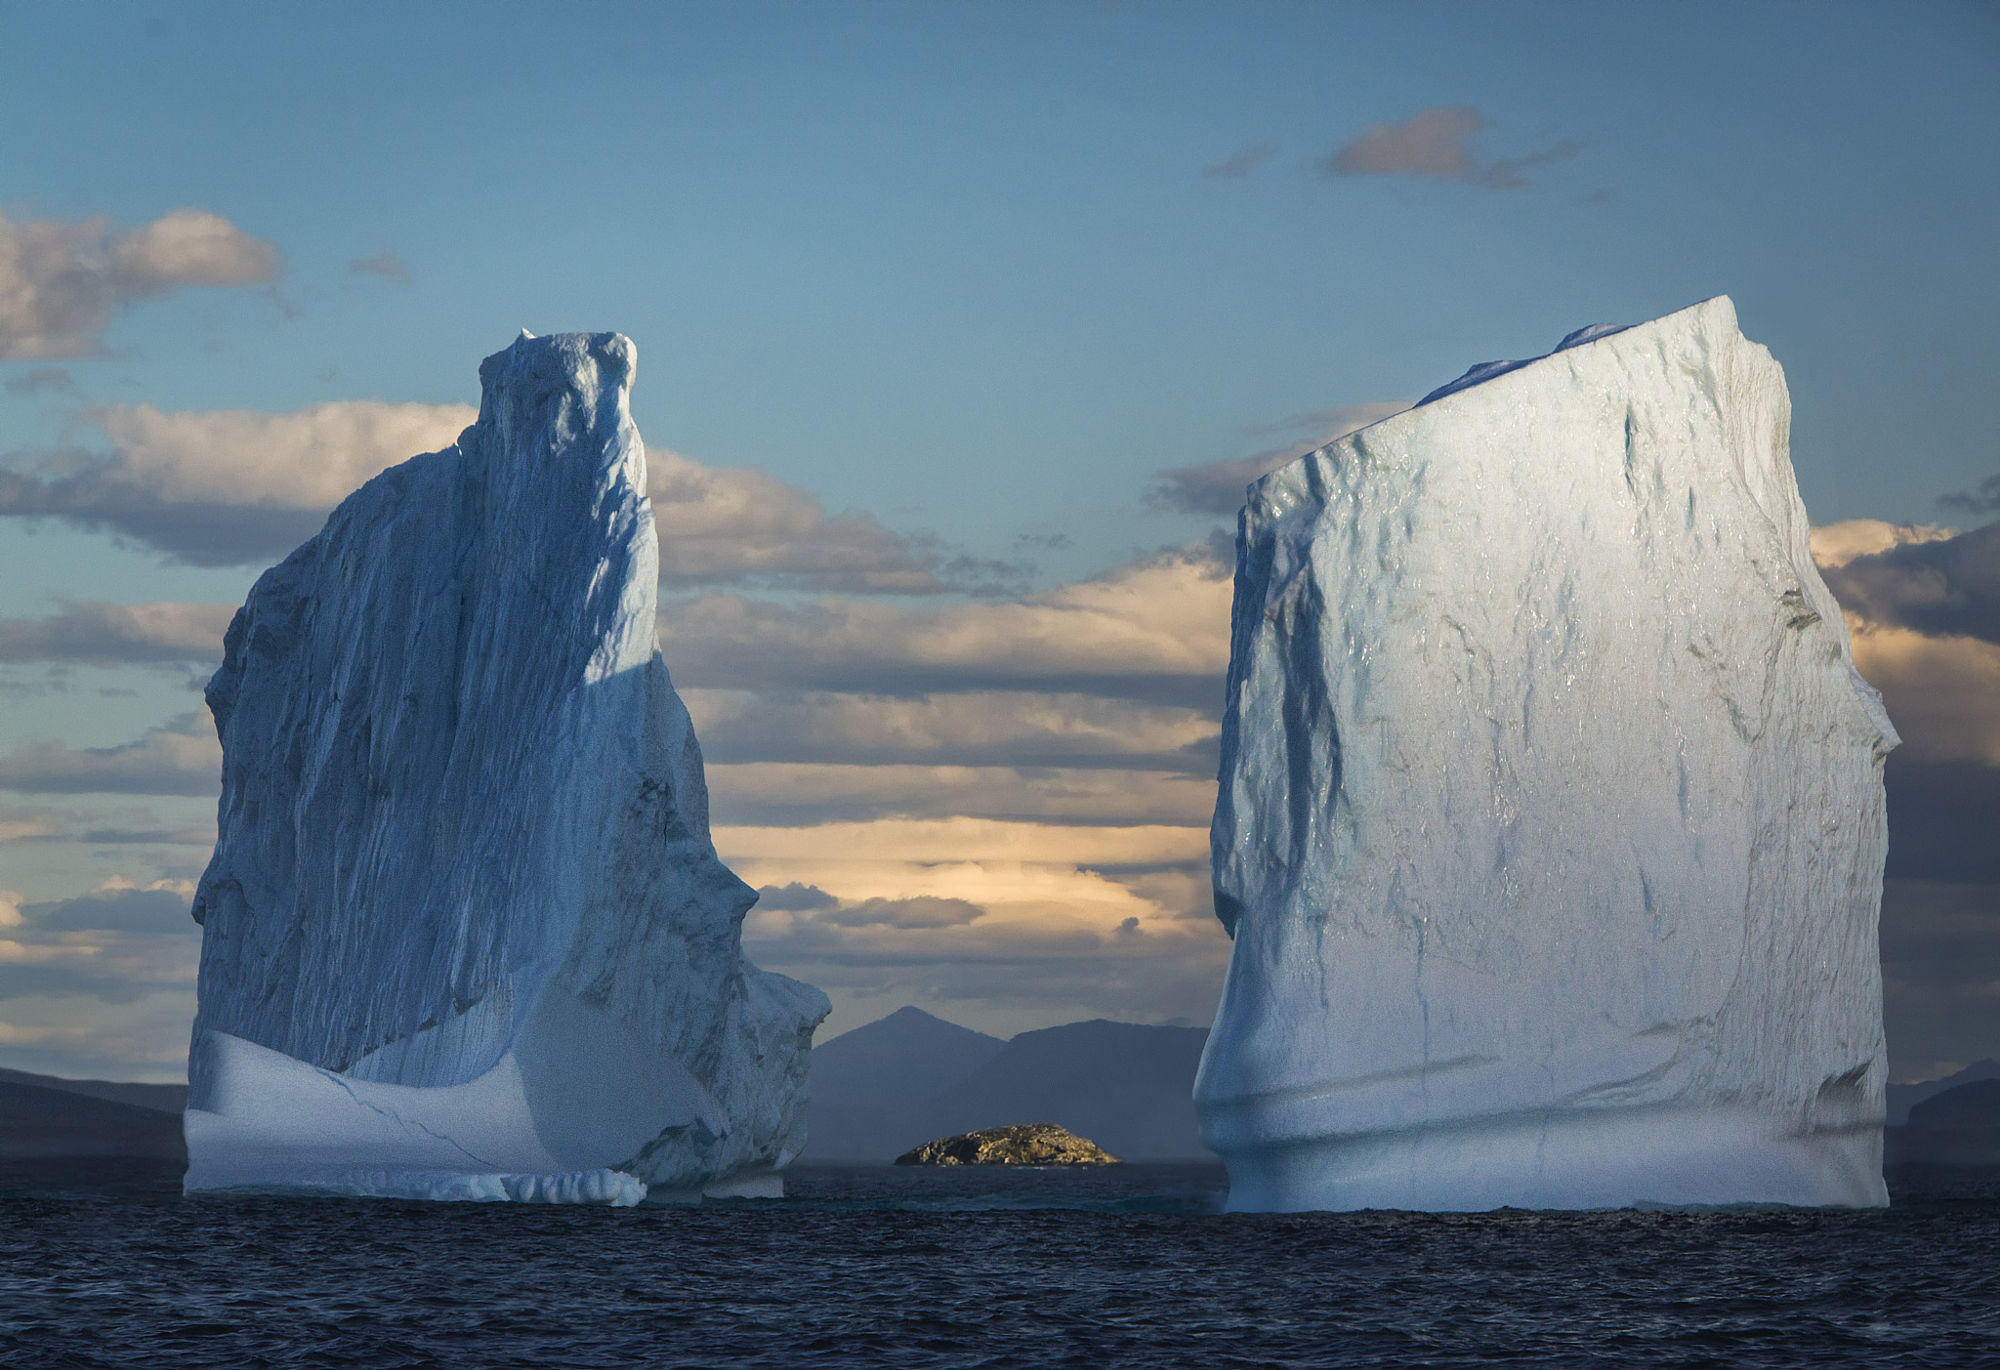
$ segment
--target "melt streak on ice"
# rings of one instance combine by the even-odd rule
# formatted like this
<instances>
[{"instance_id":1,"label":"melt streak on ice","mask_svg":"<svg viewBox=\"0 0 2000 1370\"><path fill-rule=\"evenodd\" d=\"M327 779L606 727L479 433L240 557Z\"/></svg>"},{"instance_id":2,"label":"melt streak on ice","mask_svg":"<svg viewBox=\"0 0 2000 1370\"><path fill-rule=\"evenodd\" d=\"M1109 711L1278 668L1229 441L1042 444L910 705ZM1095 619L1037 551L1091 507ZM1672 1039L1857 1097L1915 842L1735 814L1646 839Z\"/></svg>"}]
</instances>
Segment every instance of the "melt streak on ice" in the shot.
<instances>
[{"instance_id":1,"label":"melt streak on ice","mask_svg":"<svg viewBox=\"0 0 2000 1370\"><path fill-rule=\"evenodd\" d=\"M740 922L756 896L715 855L701 758L689 719L656 648L657 545L640 439L627 408L636 350L622 335L526 336L481 365L481 415L451 449L414 458L370 481L335 510L322 531L260 579L227 633L225 660L206 693L225 750L218 844L194 902L204 933L186 1120L189 1190L242 1187L421 1197L635 1202L641 1197L778 1191L779 1172L803 1145L802 1093L811 1033L829 1008L819 991L748 964L740 951Z\"/></svg>"},{"instance_id":2,"label":"melt streak on ice","mask_svg":"<svg viewBox=\"0 0 2000 1370\"><path fill-rule=\"evenodd\" d=\"M1877 924L1886 839L1882 764L1897 739L1875 693L1855 673L1841 613L1816 571L1788 451L1790 407L1782 370L1720 297L1630 330L1585 329L1545 358L1476 368L1417 407L1335 442L1253 485L1242 513L1213 858L1217 912L1235 939L1226 988L1196 1086L1206 1141L1227 1160L1236 1209L1608 1207L1648 1202L1880 1205L1884 1071Z\"/></svg>"}]
</instances>

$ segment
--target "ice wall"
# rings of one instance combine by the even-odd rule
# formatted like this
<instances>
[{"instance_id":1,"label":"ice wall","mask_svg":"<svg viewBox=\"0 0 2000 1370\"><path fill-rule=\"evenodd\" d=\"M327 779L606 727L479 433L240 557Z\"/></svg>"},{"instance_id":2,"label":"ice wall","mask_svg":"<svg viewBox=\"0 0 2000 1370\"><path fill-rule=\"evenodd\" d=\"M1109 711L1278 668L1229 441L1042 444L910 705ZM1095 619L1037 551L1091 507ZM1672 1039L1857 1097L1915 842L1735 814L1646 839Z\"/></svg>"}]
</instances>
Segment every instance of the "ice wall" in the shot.
<instances>
[{"instance_id":1,"label":"ice wall","mask_svg":"<svg viewBox=\"0 0 2000 1370\"><path fill-rule=\"evenodd\" d=\"M751 966L740 953L740 922L756 896L719 861L710 839L701 751L656 647L657 538L646 494L645 453L627 408L636 350L617 334L525 336L481 365L481 415L452 448L393 467L345 500L318 535L261 577L227 633L225 660L206 692L225 751L218 843L194 902L204 934L190 1072L188 1188L254 1187L447 1197L633 1200L642 1195L768 1189L803 1142L802 1093L811 1032L828 1008L817 990Z\"/></svg>"},{"instance_id":2,"label":"ice wall","mask_svg":"<svg viewBox=\"0 0 2000 1370\"><path fill-rule=\"evenodd\" d=\"M1719 298L1629 330L1584 329L1546 358L1477 367L1415 408L1333 443L1253 484L1241 519L1219 793L1212 834L1217 912L1235 939L1226 988L1196 1086L1205 1140L1227 1160L1236 1209L1595 1207L1643 1203L1880 1204L1884 1070L1877 921L1886 838L1881 768L1897 738L1874 693L1854 672L1841 614L1809 559L1808 526L1788 457L1789 401L1780 366L1739 332L1731 301Z\"/></svg>"}]
</instances>

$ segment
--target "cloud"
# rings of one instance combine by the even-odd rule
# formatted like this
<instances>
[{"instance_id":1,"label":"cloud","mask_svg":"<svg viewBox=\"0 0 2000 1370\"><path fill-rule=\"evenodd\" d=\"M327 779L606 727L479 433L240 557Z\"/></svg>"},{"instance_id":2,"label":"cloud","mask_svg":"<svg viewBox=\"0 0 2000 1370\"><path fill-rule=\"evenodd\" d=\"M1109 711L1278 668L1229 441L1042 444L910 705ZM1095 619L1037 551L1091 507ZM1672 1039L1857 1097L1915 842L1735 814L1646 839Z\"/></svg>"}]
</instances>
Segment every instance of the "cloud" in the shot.
<instances>
[{"instance_id":1,"label":"cloud","mask_svg":"<svg viewBox=\"0 0 2000 1370\"><path fill-rule=\"evenodd\" d=\"M72 748L59 741L32 742L0 757L0 789L32 793L113 793L212 797L220 791L221 747L205 714L187 713L154 728L137 741L107 748Z\"/></svg>"},{"instance_id":2,"label":"cloud","mask_svg":"<svg viewBox=\"0 0 2000 1370\"><path fill-rule=\"evenodd\" d=\"M1468 176L1476 169L1470 143L1488 124L1476 110L1467 106L1429 106L1400 124L1377 123L1366 128L1361 135L1334 150L1322 165L1329 176L1384 175Z\"/></svg>"},{"instance_id":3,"label":"cloud","mask_svg":"<svg viewBox=\"0 0 2000 1370\"><path fill-rule=\"evenodd\" d=\"M230 605L166 602L126 605L89 601L69 601L54 615L39 619L0 619L0 661L75 661L98 665L122 663L205 664L220 661L224 634L235 609Z\"/></svg>"},{"instance_id":4,"label":"cloud","mask_svg":"<svg viewBox=\"0 0 2000 1370\"><path fill-rule=\"evenodd\" d=\"M1220 162L1205 166L1202 171L1203 178L1211 180L1242 179L1269 158L1274 149L1269 143L1260 143L1239 149Z\"/></svg>"},{"instance_id":5,"label":"cloud","mask_svg":"<svg viewBox=\"0 0 2000 1370\"><path fill-rule=\"evenodd\" d=\"M1936 637L1960 636L2000 645L2000 523L1949 536L1904 540L1886 549L1854 557L1823 570L1828 584L1845 609L1872 624L1903 627Z\"/></svg>"},{"instance_id":6,"label":"cloud","mask_svg":"<svg viewBox=\"0 0 2000 1370\"><path fill-rule=\"evenodd\" d=\"M1246 485L1344 436L1409 408L1403 402L1375 402L1348 405L1291 417L1276 424L1263 426L1257 432L1276 432L1307 428L1315 429L1313 437L1289 445L1264 449L1244 457L1157 471L1144 499L1154 511L1206 515L1233 515L1243 505Z\"/></svg>"},{"instance_id":7,"label":"cloud","mask_svg":"<svg viewBox=\"0 0 2000 1370\"><path fill-rule=\"evenodd\" d=\"M858 692L912 696L938 692L1032 688L1216 709L1228 650L1229 573L1202 549L1190 548L1148 557L1089 580L1010 602L915 608L869 600L827 599L805 604L782 604L717 594L670 603L661 614L663 650L678 683L702 688Z\"/></svg>"},{"instance_id":8,"label":"cloud","mask_svg":"<svg viewBox=\"0 0 2000 1370\"><path fill-rule=\"evenodd\" d=\"M1161 823L1206 825L1214 804L1213 764L1205 776L1136 770L875 764L836 765L766 762L743 765L709 765L708 774L713 814L718 822L781 826L854 819L979 817L1013 821L1057 821L1079 824Z\"/></svg>"},{"instance_id":9,"label":"cloud","mask_svg":"<svg viewBox=\"0 0 2000 1370\"><path fill-rule=\"evenodd\" d=\"M1966 762L2000 767L2000 523L1968 532L1929 526L1852 519L1812 530L1812 552L1825 580L1845 609L1856 669L1878 690L1904 741L1891 768L1892 784L1898 767ZM1899 822L1891 856L1925 840L1924 834ZM1918 788L1904 785L1898 812L1920 803Z\"/></svg>"},{"instance_id":10,"label":"cloud","mask_svg":"<svg viewBox=\"0 0 2000 1370\"><path fill-rule=\"evenodd\" d=\"M685 586L756 581L776 586L853 593L929 594L947 590L985 587L1023 575L1020 564L953 557L940 543L893 532L869 515L853 512L829 513L816 496L753 469L708 467L665 448L648 450L648 485L658 526L662 583Z\"/></svg>"},{"instance_id":11,"label":"cloud","mask_svg":"<svg viewBox=\"0 0 2000 1370\"><path fill-rule=\"evenodd\" d=\"M104 217L75 221L0 218L0 360L50 359L93 355L102 351L101 333L116 313L140 301L164 297L188 286L237 287L275 282L281 269L276 246L249 235L222 216L201 209L177 209L136 228L115 231Z\"/></svg>"},{"instance_id":12,"label":"cloud","mask_svg":"<svg viewBox=\"0 0 2000 1370\"><path fill-rule=\"evenodd\" d=\"M852 905L840 905L819 915L821 922L856 928L882 927L905 930L959 927L985 916L986 910L963 899L917 896L898 899L869 898Z\"/></svg>"},{"instance_id":13,"label":"cloud","mask_svg":"<svg viewBox=\"0 0 2000 1370\"><path fill-rule=\"evenodd\" d=\"M378 277L405 283L409 283L410 275L407 264L391 249L385 246L372 257L351 260L348 265L350 272Z\"/></svg>"},{"instance_id":14,"label":"cloud","mask_svg":"<svg viewBox=\"0 0 2000 1370\"><path fill-rule=\"evenodd\" d=\"M22 913L39 930L46 933L86 932L183 933L194 925L189 910L194 888L191 881L161 879L142 886L122 877L112 877L80 897L24 905Z\"/></svg>"},{"instance_id":15,"label":"cloud","mask_svg":"<svg viewBox=\"0 0 2000 1370\"><path fill-rule=\"evenodd\" d=\"M152 807L125 805L108 807L100 800L83 804L82 811L0 803L0 844L65 842L94 847L133 846L165 846L212 847L216 836L211 807L206 814L183 812L166 819ZM206 794L190 798L190 804L212 798Z\"/></svg>"},{"instance_id":16,"label":"cloud","mask_svg":"<svg viewBox=\"0 0 2000 1370\"><path fill-rule=\"evenodd\" d=\"M1482 164L1472 146L1477 136L1491 125L1478 111L1467 105L1427 107L1401 123L1380 123L1369 126L1360 135L1335 149L1321 164L1322 173L1330 177L1401 175L1463 180L1488 189L1514 189L1527 185L1523 170L1570 157L1582 148L1579 142L1564 138L1543 149Z\"/></svg>"},{"instance_id":17,"label":"cloud","mask_svg":"<svg viewBox=\"0 0 2000 1370\"><path fill-rule=\"evenodd\" d=\"M815 886L794 882L783 886L766 886L759 890L759 906L767 910L814 910L835 908L840 901Z\"/></svg>"},{"instance_id":18,"label":"cloud","mask_svg":"<svg viewBox=\"0 0 2000 1370\"><path fill-rule=\"evenodd\" d=\"M1876 626L1851 616L1848 623L1856 668L1883 696L1884 704L1903 739L1899 756L1932 761L1970 760L2000 767L2000 645L1967 637L1931 637L1912 629Z\"/></svg>"},{"instance_id":19,"label":"cloud","mask_svg":"<svg viewBox=\"0 0 2000 1370\"><path fill-rule=\"evenodd\" d=\"M1483 167L1473 178L1476 183L1490 189L1523 189L1528 183L1522 172L1528 168L1545 165L1571 157L1581 150L1582 144L1574 139L1561 139L1546 148L1512 158L1497 159Z\"/></svg>"},{"instance_id":20,"label":"cloud","mask_svg":"<svg viewBox=\"0 0 2000 1370\"><path fill-rule=\"evenodd\" d=\"M45 840L62 836L64 832L60 816L46 809L0 804L0 843ZM0 926L7 926L4 911L0 911Z\"/></svg>"},{"instance_id":21,"label":"cloud","mask_svg":"<svg viewBox=\"0 0 2000 1370\"><path fill-rule=\"evenodd\" d=\"M72 834L77 843L94 846L127 845L158 846L187 846L207 849L214 845L217 834L213 823L206 826L179 828L81 827Z\"/></svg>"},{"instance_id":22,"label":"cloud","mask_svg":"<svg viewBox=\"0 0 2000 1370\"><path fill-rule=\"evenodd\" d=\"M1207 826L1159 824L1076 826L954 817L934 820L895 819L789 827L716 825L715 840L725 859L740 870L787 871L802 864L816 864L828 871L903 872L915 887L869 888L862 894L895 897L943 893L991 906L1009 891L989 885L960 889L939 889L921 872L1022 866L1044 868L1148 868L1207 863L1209 855ZM812 882L838 892L838 881ZM759 879L752 883L779 884L780 879ZM801 878L785 873L782 884Z\"/></svg>"},{"instance_id":23,"label":"cloud","mask_svg":"<svg viewBox=\"0 0 2000 1370\"><path fill-rule=\"evenodd\" d=\"M1894 524L1882 520L1854 519L1813 527L1810 531L1810 549L1814 562L1823 572L1844 566L1858 557L1873 555L1904 545L1942 540L1955 536L1955 530L1928 525Z\"/></svg>"},{"instance_id":24,"label":"cloud","mask_svg":"<svg viewBox=\"0 0 2000 1370\"><path fill-rule=\"evenodd\" d=\"M1228 952L1228 941L1205 908L1205 881L1118 875L1097 866L1187 866L1205 860L1206 834L1201 829L1086 829L957 820L930 824L891 822L722 834L725 855L739 870L753 873L811 860L822 874L814 890L832 901L795 909L758 904L745 924L745 947L758 963L803 976L829 990L844 1017L915 1002L974 1007L1028 1025L1107 1015L1134 1019L1208 1021Z\"/></svg>"},{"instance_id":25,"label":"cloud","mask_svg":"<svg viewBox=\"0 0 2000 1370\"><path fill-rule=\"evenodd\" d=\"M954 766L1093 767L1188 771L1213 777L1218 726L1212 709L1147 704L1066 692L977 690L906 697L875 694L725 692L689 689L684 694L710 764L747 762L909 764Z\"/></svg>"},{"instance_id":26,"label":"cloud","mask_svg":"<svg viewBox=\"0 0 2000 1370\"><path fill-rule=\"evenodd\" d=\"M114 875L78 897L25 903L10 895L16 916L0 939L0 1000L83 998L110 1004L128 1004L165 987L193 987L197 971L200 935L188 912L193 886L189 881L157 880L145 885ZM18 1019L18 1004L5 1008L6 1017Z\"/></svg>"},{"instance_id":27,"label":"cloud","mask_svg":"<svg viewBox=\"0 0 2000 1370\"><path fill-rule=\"evenodd\" d=\"M1988 513L2000 511L2000 474L1986 478L1975 490L1949 494L1941 498L1940 503L1946 506L1959 508L1975 513Z\"/></svg>"},{"instance_id":28,"label":"cloud","mask_svg":"<svg viewBox=\"0 0 2000 1370\"><path fill-rule=\"evenodd\" d=\"M0 1020L0 1047L6 1047L11 1065L74 1078L105 1078L184 1082L187 1053L187 1027L193 1016L193 991L151 992L116 1006L86 1000L57 1007L42 999L9 1008L12 1015L63 1012L80 1015L80 1022L38 1023Z\"/></svg>"},{"instance_id":29,"label":"cloud","mask_svg":"<svg viewBox=\"0 0 2000 1370\"><path fill-rule=\"evenodd\" d=\"M415 455L450 447L478 416L471 406L354 400L319 403L294 411L162 411L149 405L112 406L90 414L109 451L66 450L45 454L33 470L0 469L0 515L50 517L123 535L185 564L223 566L275 561L317 531L331 509L374 475ZM851 593L909 593L997 589L1025 575L1023 563L965 557L933 539L897 533L863 512L828 512L817 496L752 469L708 467L662 447L648 452L648 485L659 533L662 581L672 587L753 583L785 588Z\"/></svg>"},{"instance_id":30,"label":"cloud","mask_svg":"<svg viewBox=\"0 0 2000 1370\"><path fill-rule=\"evenodd\" d=\"M166 503L231 506L260 505L324 513L377 473L416 454L450 447L478 413L467 405L340 401L315 404L286 414L251 411L161 411L149 405L113 406L96 417L115 454L103 479L142 490Z\"/></svg>"},{"instance_id":31,"label":"cloud","mask_svg":"<svg viewBox=\"0 0 2000 1370\"><path fill-rule=\"evenodd\" d=\"M113 406L92 416L112 448L108 456L68 451L50 455L36 474L0 470L0 515L56 517L83 527L111 529L189 565L238 565L278 558L319 529L326 512L370 477L419 453L449 447L477 413L467 406L339 400L287 413L248 411L161 411L149 405Z\"/></svg>"},{"instance_id":32,"label":"cloud","mask_svg":"<svg viewBox=\"0 0 2000 1370\"><path fill-rule=\"evenodd\" d=\"M75 386L69 370L61 367L37 367L7 381L4 388L11 393L30 394L42 391L67 394L74 392Z\"/></svg>"}]
</instances>

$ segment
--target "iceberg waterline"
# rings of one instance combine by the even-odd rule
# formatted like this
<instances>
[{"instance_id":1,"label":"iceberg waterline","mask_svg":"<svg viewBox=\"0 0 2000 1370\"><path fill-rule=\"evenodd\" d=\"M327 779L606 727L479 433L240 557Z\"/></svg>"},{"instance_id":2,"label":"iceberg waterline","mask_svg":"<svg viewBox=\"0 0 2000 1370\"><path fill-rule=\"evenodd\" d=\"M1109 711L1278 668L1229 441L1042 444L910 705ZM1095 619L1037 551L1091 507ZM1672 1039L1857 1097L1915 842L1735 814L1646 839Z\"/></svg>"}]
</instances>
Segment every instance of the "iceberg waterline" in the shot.
<instances>
[{"instance_id":1,"label":"iceberg waterline","mask_svg":"<svg viewBox=\"0 0 2000 1370\"><path fill-rule=\"evenodd\" d=\"M374 478L332 513L323 531L262 577L232 624L208 697L225 750L217 847L194 900L204 933L187 1118L190 1189L251 1187L429 1197L633 1202L645 1193L767 1192L803 1144L802 1094L811 1034L829 1008L819 991L747 963L739 927L755 896L714 854L699 744L656 647L657 548L640 439L628 410L636 349L618 334L526 336L481 364L481 415L452 448L415 458Z\"/></svg>"},{"instance_id":2,"label":"iceberg waterline","mask_svg":"<svg viewBox=\"0 0 2000 1370\"><path fill-rule=\"evenodd\" d=\"M1227 982L1196 1085L1205 1139L1228 1163L1234 1208L1612 1207L1644 1202L1880 1205L1884 1059L1876 930L1886 838L1881 767L1897 738L1874 693L1855 672L1841 614L1814 567L1788 451L1790 407L1782 372L1721 297L1633 329L1584 329L1543 359L1480 366L1410 410L1333 443L1253 485L1241 517L1213 861L1217 913L1235 938Z\"/></svg>"}]
</instances>

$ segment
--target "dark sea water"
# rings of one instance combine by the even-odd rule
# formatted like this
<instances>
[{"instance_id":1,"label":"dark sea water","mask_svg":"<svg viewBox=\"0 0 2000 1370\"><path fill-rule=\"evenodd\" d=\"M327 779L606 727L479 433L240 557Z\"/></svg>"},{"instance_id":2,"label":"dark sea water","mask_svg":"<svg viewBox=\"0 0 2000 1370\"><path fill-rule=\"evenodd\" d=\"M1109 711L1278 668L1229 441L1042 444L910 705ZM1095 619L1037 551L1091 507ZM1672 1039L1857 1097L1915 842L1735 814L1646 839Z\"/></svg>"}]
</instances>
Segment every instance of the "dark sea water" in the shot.
<instances>
[{"instance_id":1,"label":"dark sea water","mask_svg":"<svg viewBox=\"0 0 2000 1370\"><path fill-rule=\"evenodd\" d=\"M0 1367L356 1366L1009 1366L2000 1365L2000 1172L1893 1173L1891 1210L1235 1216L1219 1214L1220 1169L1133 1165L1099 1172L806 1169L793 1172L789 1199L641 1209L180 1197L172 1178L85 1172L0 1174Z\"/></svg>"}]
</instances>

